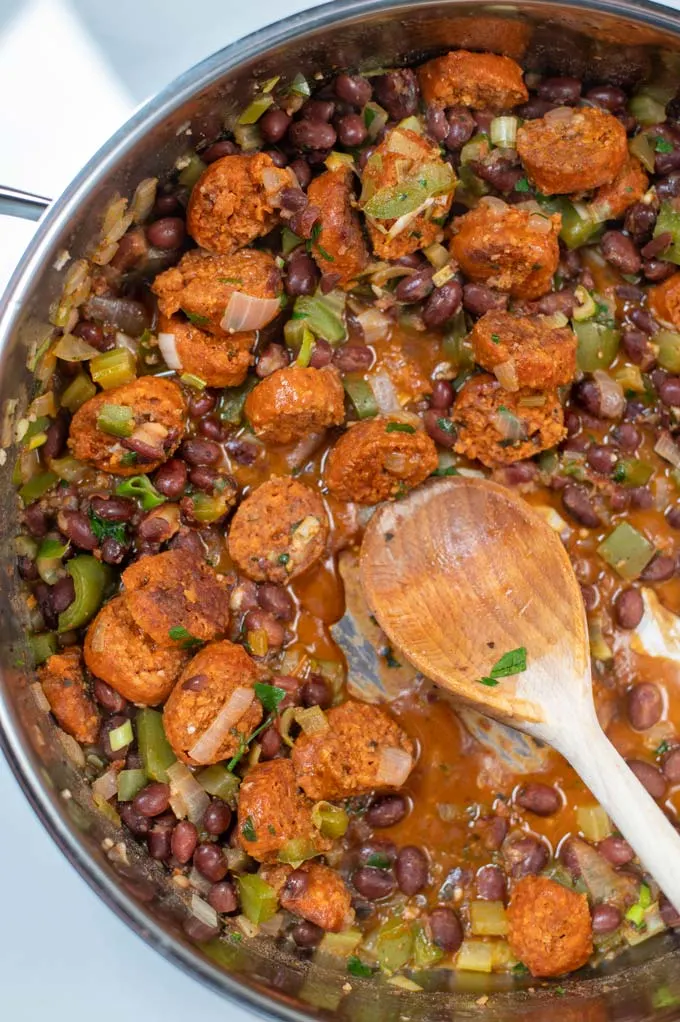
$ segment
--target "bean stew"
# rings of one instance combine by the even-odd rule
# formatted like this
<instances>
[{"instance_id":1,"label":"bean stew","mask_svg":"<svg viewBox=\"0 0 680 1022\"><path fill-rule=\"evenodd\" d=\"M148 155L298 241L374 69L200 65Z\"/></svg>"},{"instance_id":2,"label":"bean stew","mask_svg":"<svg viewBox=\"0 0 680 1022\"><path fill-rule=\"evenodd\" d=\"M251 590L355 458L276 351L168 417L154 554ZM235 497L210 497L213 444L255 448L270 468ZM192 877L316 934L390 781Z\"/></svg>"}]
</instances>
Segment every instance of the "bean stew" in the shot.
<instances>
[{"instance_id":1,"label":"bean stew","mask_svg":"<svg viewBox=\"0 0 680 1022\"><path fill-rule=\"evenodd\" d=\"M455 50L412 68L263 82L229 130L195 145L163 180L142 180L132 199L112 198L89 258L64 261L64 291L50 312L54 331L31 359L37 393L19 428L21 450L13 470L24 523L15 543L43 704L62 731L83 748L94 804L142 844L192 902L187 934L196 941L264 935L308 955L331 956L353 977L384 975L412 990L427 969L556 977L599 963L678 924L678 915L577 776L555 752L527 741L523 755L509 759L496 725L458 707L392 650L362 601L356 563L363 529L377 503L399 499L431 477L481 473L519 491L560 535L581 586L588 616L597 716L631 769L676 825L680 822L680 578L677 549L680 501L680 94L667 67L652 87L527 72L508 56ZM376 654L371 684L357 675L345 625L349 620ZM501 683L507 664L500 663L486 683Z\"/></svg>"}]
</instances>

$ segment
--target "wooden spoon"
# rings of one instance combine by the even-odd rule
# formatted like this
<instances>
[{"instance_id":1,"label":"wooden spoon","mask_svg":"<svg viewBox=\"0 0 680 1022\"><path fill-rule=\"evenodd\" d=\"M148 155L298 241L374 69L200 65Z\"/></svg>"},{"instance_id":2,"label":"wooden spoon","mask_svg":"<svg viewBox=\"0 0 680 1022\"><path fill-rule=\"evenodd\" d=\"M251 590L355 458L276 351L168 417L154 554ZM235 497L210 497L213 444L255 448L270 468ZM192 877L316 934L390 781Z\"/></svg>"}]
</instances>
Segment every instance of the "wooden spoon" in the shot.
<instances>
[{"instance_id":1,"label":"wooden spoon","mask_svg":"<svg viewBox=\"0 0 680 1022\"><path fill-rule=\"evenodd\" d=\"M462 702L552 745L570 762L675 907L680 909L680 836L601 730L594 709L586 617L580 589L567 555L556 533L522 498L495 483L479 478L458 477L430 483L398 502L382 506L368 524L361 552L361 578L367 602L390 640L424 674L450 691ZM504 677L498 665L515 659L521 668L522 655L504 656L523 647L526 651L526 670Z\"/></svg>"}]
</instances>

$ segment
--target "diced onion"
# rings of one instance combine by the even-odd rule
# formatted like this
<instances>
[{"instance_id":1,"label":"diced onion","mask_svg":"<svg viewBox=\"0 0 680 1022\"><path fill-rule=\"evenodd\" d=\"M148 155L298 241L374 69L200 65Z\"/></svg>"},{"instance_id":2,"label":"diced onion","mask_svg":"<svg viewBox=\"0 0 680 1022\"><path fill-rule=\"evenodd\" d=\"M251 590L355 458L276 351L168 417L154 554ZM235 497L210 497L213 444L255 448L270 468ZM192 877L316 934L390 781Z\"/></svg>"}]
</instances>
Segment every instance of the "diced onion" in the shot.
<instances>
[{"instance_id":1,"label":"diced onion","mask_svg":"<svg viewBox=\"0 0 680 1022\"><path fill-rule=\"evenodd\" d=\"M210 803L210 797L184 763L177 762L166 768L171 791L170 801L172 809L179 818L187 818L194 824L200 824L206 809Z\"/></svg>"},{"instance_id":2,"label":"diced onion","mask_svg":"<svg viewBox=\"0 0 680 1022\"><path fill-rule=\"evenodd\" d=\"M560 329L566 327L569 321L567 317L564 313L558 311L549 315L542 316L543 323L548 327Z\"/></svg>"},{"instance_id":3,"label":"diced onion","mask_svg":"<svg viewBox=\"0 0 680 1022\"><path fill-rule=\"evenodd\" d=\"M323 710L317 705L304 709L297 709L295 713L295 719L305 734L311 735L328 730L329 726L328 720Z\"/></svg>"},{"instance_id":4,"label":"diced onion","mask_svg":"<svg viewBox=\"0 0 680 1022\"><path fill-rule=\"evenodd\" d=\"M385 145L388 151L397 153L418 162L422 160L423 154L422 145L415 142L397 128L388 134Z\"/></svg>"},{"instance_id":5,"label":"diced onion","mask_svg":"<svg viewBox=\"0 0 680 1022\"><path fill-rule=\"evenodd\" d=\"M384 468L389 472L397 476L405 474L408 465L409 457L405 452L397 451L391 451L384 456L383 463Z\"/></svg>"},{"instance_id":6,"label":"diced onion","mask_svg":"<svg viewBox=\"0 0 680 1022\"><path fill-rule=\"evenodd\" d=\"M378 373L370 378L370 384L373 391L376 402L381 413L386 414L397 411L401 411L401 407L398 399L396 390L389 376L385 373Z\"/></svg>"},{"instance_id":7,"label":"diced onion","mask_svg":"<svg viewBox=\"0 0 680 1022\"><path fill-rule=\"evenodd\" d=\"M515 361L511 358L505 362L501 363L494 367L493 372L501 386L507 391L514 392L518 390L519 386Z\"/></svg>"},{"instance_id":8,"label":"diced onion","mask_svg":"<svg viewBox=\"0 0 680 1022\"><path fill-rule=\"evenodd\" d=\"M284 170L277 168L265 168L262 173L262 179L268 202L272 205L279 205L280 194L285 187L299 188L299 183L294 173L289 167Z\"/></svg>"},{"instance_id":9,"label":"diced onion","mask_svg":"<svg viewBox=\"0 0 680 1022\"><path fill-rule=\"evenodd\" d=\"M410 223L434 203L434 198L429 196L415 209L397 218L386 233L386 239L392 239L402 233Z\"/></svg>"},{"instance_id":10,"label":"diced onion","mask_svg":"<svg viewBox=\"0 0 680 1022\"><path fill-rule=\"evenodd\" d=\"M493 416L493 422L496 428L503 438L512 442L521 441L526 439L526 431L523 423L516 415L506 410L499 409Z\"/></svg>"},{"instance_id":11,"label":"diced onion","mask_svg":"<svg viewBox=\"0 0 680 1022\"><path fill-rule=\"evenodd\" d=\"M188 752L190 758L200 764L211 764L232 727L240 720L251 705L255 697L254 689L245 687L237 687L231 694L226 702L213 721L206 730Z\"/></svg>"},{"instance_id":12,"label":"diced onion","mask_svg":"<svg viewBox=\"0 0 680 1022\"><path fill-rule=\"evenodd\" d=\"M208 895L212 885L210 881L193 866L188 877L189 883L192 888L201 894Z\"/></svg>"},{"instance_id":13,"label":"diced onion","mask_svg":"<svg viewBox=\"0 0 680 1022\"><path fill-rule=\"evenodd\" d=\"M100 352L95 348L82 339L70 333L65 333L57 342L53 350L54 355L63 360L71 362L85 361L97 356Z\"/></svg>"},{"instance_id":14,"label":"diced onion","mask_svg":"<svg viewBox=\"0 0 680 1022\"><path fill-rule=\"evenodd\" d=\"M480 200L480 205L484 205L495 212L500 213L504 213L507 209L507 203L498 197L488 195L482 197Z\"/></svg>"},{"instance_id":15,"label":"diced onion","mask_svg":"<svg viewBox=\"0 0 680 1022\"><path fill-rule=\"evenodd\" d=\"M600 415L604 418L614 419L621 416L625 407L625 397L621 385L602 370L596 370L592 375L598 386L600 394Z\"/></svg>"},{"instance_id":16,"label":"diced onion","mask_svg":"<svg viewBox=\"0 0 680 1022\"><path fill-rule=\"evenodd\" d=\"M182 368L181 362L178 355L176 347L176 338L174 333L168 333L162 332L158 334L158 343L161 353L166 364L170 369L177 370Z\"/></svg>"},{"instance_id":17,"label":"diced onion","mask_svg":"<svg viewBox=\"0 0 680 1022\"><path fill-rule=\"evenodd\" d=\"M370 307L356 317L361 326L365 342L368 344L372 343L385 337L389 330L391 325L391 320L383 313L374 307Z\"/></svg>"},{"instance_id":18,"label":"diced onion","mask_svg":"<svg viewBox=\"0 0 680 1022\"><path fill-rule=\"evenodd\" d=\"M534 213L529 216L528 225L530 228L538 233L547 234L551 233L553 226L551 220L543 214Z\"/></svg>"},{"instance_id":19,"label":"diced onion","mask_svg":"<svg viewBox=\"0 0 680 1022\"><path fill-rule=\"evenodd\" d=\"M117 777L118 771L112 767L93 782L92 787L93 792L98 795L106 801L117 794Z\"/></svg>"},{"instance_id":20,"label":"diced onion","mask_svg":"<svg viewBox=\"0 0 680 1022\"><path fill-rule=\"evenodd\" d=\"M280 299L266 299L253 296L241 291L233 291L220 324L222 329L230 333L255 330L261 329L268 324L277 316L281 309Z\"/></svg>"},{"instance_id":21,"label":"diced onion","mask_svg":"<svg viewBox=\"0 0 680 1022\"><path fill-rule=\"evenodd\" d=\"M280 932L284 924L284 916L282 912L278 912L265 922L259 923L259 930L266 935L272 937L276 937Z\"/></svg>"},{"instance_id":22,"label":"diced onion","mask_svg":"<svg viewBox=\"0 0 680 1022\"><path fill-rule=\"evenodd\" d=\"M517 118L513 116L500 116L493 119L489 127L490 138L493 145L506 148L512 148L515 146L518 122Z\"/></svg>"},{"instance_id":23,"label":"diced onion","mask_svg":"<svg viewBox=\"0 0 680 1022\"><path fill-rule=\"evenodd\" d=\"M634 899L637 881L629 874L617 873L605 858L595 848L578 838L571 838L570 848L577 861L583 881L595 904L606 902L623 909Z\"/></svg>"},{"instance_id":24,"label":"diced onion","mask_svg":"<svg viewBox=\"0 0 680 1022\"><path fill-rule=\"evenodd\" d=\"M413 761L411 755L403 749L388 747L381 750L377 774L377 783L397 788L403 785L411 772L413 765Z\"/></svg>"},{"instance_id":25,"label":"diced onion","mask_svg":"<svg viewBox=\"0 0 680 1022\"><path fill-rule=\"evenodd\" d=\"M191 900L191 913L203 924L211 928L219 928L219 920L216 910L206 902L193 893Z\"/></svg>"},{"instance_id":26,"label":"diced onion","mask_svg":"<svg viewBox=\"0 0 680 1022\"><path fill-rule=\"evenodd\" d=\"M46 713L50 712L51 708L50 704L45 695L42 686L39 682L35 682L30 686L39 709Z\"/></svg>"},{"instance_id":27,"label":"diced onion","mask_svg":"<svg viewBox=\"0 0 680 1022\"><path fill-rule=\"evenodd\" d=\"M133 215L135 223L141 223L145 221L150 214L155 203L158 183L158 178L152 177L143 179L138 185L133 197L131 205L131 211Z\"/></svg>"},{"instance_id":28,"label":"diced onion","mask_svg":"<svg viewBox=\"0 0 680 1022\"><path fill-rule=\"evenodd\" d=\"M154 422L144 422L135 429L131 438L146 445L150 448L156 451L161 455L163 444L168 435L168 429L160 423Z\"/></svg>"},{"instance_id":29,"label":"diced onion","mask_svg":"<svg viewBox=\"0 0 680 1022\"><path fill-rule=\"evenodd\" d=\"M572 107L566 106L560 106L545 113L544 118L546 122L555 124L568 122L574 117L574 111Z\"/></svg>"},{"instance_id":30,"label":"diced onion","mask_svg":"<svg viewBox=\"0 0 680 1022\"><path fill-rule=\"evenodd\" d=\"M308 461L318 449L326 436L325 430L321 432L310 433L302 438L295 446L285 453L283 457L286 463L291 470L298 469L305 465Z\"/></svg>"},{"instance_id":31,"label":"diced onion","mask_svg":"<svg viewBox=\"0 0 680 1022\"><path fill-rule=\"evenodd\" d=\"M662 458L667 461L675 467L680 467L680 450L672 438L669 433L663 432L654 447L654 451Z\"/></svg>"}]
</instances>

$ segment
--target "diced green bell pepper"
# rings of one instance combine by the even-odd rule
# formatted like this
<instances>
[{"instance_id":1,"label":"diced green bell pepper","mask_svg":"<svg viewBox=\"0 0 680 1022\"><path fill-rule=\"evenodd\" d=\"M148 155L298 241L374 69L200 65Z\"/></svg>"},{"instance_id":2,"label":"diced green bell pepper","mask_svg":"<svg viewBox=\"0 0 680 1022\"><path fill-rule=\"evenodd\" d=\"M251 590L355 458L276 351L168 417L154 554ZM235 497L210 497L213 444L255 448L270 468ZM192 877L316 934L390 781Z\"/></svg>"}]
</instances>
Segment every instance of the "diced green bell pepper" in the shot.
<instances>
[{"instance_id":1,"label":"diced green bell pepper","mask_svg":"<svg viewBox=\"0 0 680 1022\"><path fill-rule=\"evenodd\" d=\"M320 831L323 836L333 839L340 838L346 833L349 823L348 813L341 807L325 801L321 801L315 804L312 810L312 822Z\"/></svg>"},{"instance_id":2,"label":"diced green bell pepper","mask_svg":"<svg viewBox=\"0 0 680 1022\"><path fill-rule=\"evenodd\" d=\"M414 938L410 925L402 918L396 917L387 920L379 929L375 946L376 956L382 968L390 973L396 971L406 965L413 953L414 945Z\"/></svg>"},{"instance_id":3,"label":"diced green bell pepper","mask_svg":"<svg viewBox=\"0 0 680 1022\"><path fill-rule=\"evenodd\" d=\"M589 320L582 322L577 322L573 324L577 339L577 362L578 368L585 372L593 372L598 369L606 369L610 367L618 351L620 339L620 333L617 329Z\"/></svg>"},{"instance_id":4,"label":"diced green bell pepper","mask_svg":"<svg viewBox=\"0 0 680 1022\"><path fill-rule=\"evenodd\" d=\"M79 555L67 562L66 569L73 580L75 591L75 598L69 607L59 615L57 632L61 633L79 628L90 620L98 610L102 602L105 590L112 578L111 569L91 555Z\"/></svg>"},{"instance_id":5,"label":"diced green bell pepper","mask_svg":"<svg viewBox=\"0 0 680 1022\"><path fill-rule=\"evenodd\" d=\"M680 333L668 330L659 330L652 338L652 343L658 347L657 361L660 366L673 373L680 372Z\"/></svg>"},{"instance_id":6,"label":"diced green bell pepper","mask_svg":"<svg viewBox=\"0 0 680 1022\"><path fill-rule=\"evenodd\" d=\"M350 400L359 419L365 419L374 417L378 414L379 410L373 391L368 381L360 377L346 376L343 380L343 385L346 393Z\"/></svg>"},{"instance_id":7,"label":"diced green bell pepper","mask_svg":"<svg viewBox=\"0 0 680 1022\"><path fill-rule=\"evenodd\" d=\"M661 205L653 233L654 239L665 233L670 233L672 237L672 242L663 252L662 259L680 266L680 212L676 211L669 201L663 201Z\"/></svg>"},{"instance_id":8,"label":"diced green bell pepper","mask_svg":"<svg viewBox=\"0 0 680 1022\"><path fill-rule=\"evenodd\" d=\"M152 780L167 783L167 768L177 761L173 751L168 742L163 725L162 713L147 707L139 710L136 716L136 730L138 746L145 773Z\"/></svg>"},{"instance_id":9,"label":"diced green bell pepper","mask_svg":"<svg viewBox=\"0 0 680 1022\"><path fill-rule=\"evenodd\" d=\"M39 665L45 662L51 656L57 652L57 637L55 633L42 633L29 636L29 644L35 666Z\"/></svg>"},{"instance_id":10,"label":"diced green bell pepper","mask_svg":"<svg viewBox=\"0 0 680 1022\"><path fill-rule=\"evenodd\" d=\"M58 482L58 476L53 472L42 472L34 476L19 489L19 495L25 507L39 499Z\"/></svg>"},{"instance_id":11,"label":"diced green bell pepper","mask_svg":"<svg viewBox=\"0 0 680 1022\"><path fill-rule=\"evenodd\" d=\"M621 459L616 464L613 475L613 480L626 486L643 486L648 482L652 475L654 470L652 465L640 459Z\"/></svg>"},{"instance_id":12,"label":"diced green bell pepper","mask_svg":"<svg viewBox=\"0 0 680 1022\"><path fill-rule=\"evenodd\" d=\"M240 425L243 418L243 409L248 394L259 382L256 377L250 376L240 386L226 389L222 392L218 413L220 419L233 425Z\"/></svg>"},{"instance_id":13,"label":"diced green bell pepper","mask_svg":"<svg viewBox=\"0 0 680 1022\"><path fill-rule=\"evenodd\" d=\"M627 522L621 522L597 548L600 556L626 580L634 580L639 576L652 559L655 553L655 548L651 542Z\"/></svg>"},{"instance_id":14,"label":"diced green bell pepper","mask_svg":"<svg viewBox=\"0 0 680 1022\"><path fill-rule=\"evenodd\" d=\"M147 783L147 777L144 769L129 769L120 771L117 780L117 796L119 801L131 801L136 795Z\"/></svg>"},{"instance_id":15,"label":"diced green bell pepper","mask_svg":"<svg viewBox=\"0 0 680 1022\"><path fill-rule=\"evenodd\" d=\"M222 764L214 764L201 771L197 776L197 780L208 794L218 797L229 804L234 809L240 784L240 779Z\"/></svg>"},{"instance_id":16,"label":"diced green bell pepper","mask_svg":"<svg viewBox=\"0 0 680 1022\"><path fill-rule=\"evenodd\" d=\"M235 878L239 889L241 908L243 913L249 921L255 924L263 923L275 916L278 906L277 892L257 874L245 874Z\"/></svg>"}]
</instances>

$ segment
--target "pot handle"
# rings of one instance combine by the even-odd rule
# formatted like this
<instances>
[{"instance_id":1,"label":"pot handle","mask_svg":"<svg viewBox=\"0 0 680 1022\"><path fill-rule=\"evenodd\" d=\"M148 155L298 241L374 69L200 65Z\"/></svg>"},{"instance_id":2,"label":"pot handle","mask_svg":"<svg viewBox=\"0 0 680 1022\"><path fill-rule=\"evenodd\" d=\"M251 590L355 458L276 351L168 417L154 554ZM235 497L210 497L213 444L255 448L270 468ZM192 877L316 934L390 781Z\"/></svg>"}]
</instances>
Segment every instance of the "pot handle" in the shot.
<instances>
[{"instance_id":1,"label":"pot handle","mask_svg":"<svg viewBox=\"0 0 680 1022\"><path fill-rule=\"evenodd\" d=\"M34 221L38 221L51 202L50 199L8 187L0 184L0 214L9 215Z\"/></svg>"}]
</instances>

